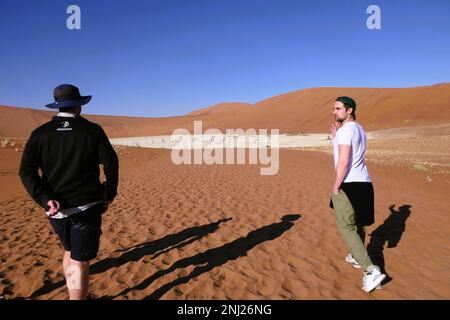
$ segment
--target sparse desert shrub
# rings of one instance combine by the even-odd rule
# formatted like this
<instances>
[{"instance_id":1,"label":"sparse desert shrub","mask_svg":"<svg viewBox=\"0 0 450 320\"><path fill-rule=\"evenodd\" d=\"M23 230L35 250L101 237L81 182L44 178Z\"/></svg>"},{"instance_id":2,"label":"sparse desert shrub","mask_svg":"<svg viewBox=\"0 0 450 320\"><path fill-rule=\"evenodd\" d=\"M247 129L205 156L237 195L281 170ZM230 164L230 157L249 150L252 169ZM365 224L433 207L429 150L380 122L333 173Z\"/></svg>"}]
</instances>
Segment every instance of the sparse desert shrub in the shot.
<instances>
[{"instance_id":1,"label":"sparse desert shrub","mask_svg":"<svg viewBox=\"0 0 450 320\"><path fill-rule=\"evenodd\" d=\"M4 148L10 143L10 139L7 137L2 139L1 138L0 144L2 148Z\"/></svg>"}]
</instances>

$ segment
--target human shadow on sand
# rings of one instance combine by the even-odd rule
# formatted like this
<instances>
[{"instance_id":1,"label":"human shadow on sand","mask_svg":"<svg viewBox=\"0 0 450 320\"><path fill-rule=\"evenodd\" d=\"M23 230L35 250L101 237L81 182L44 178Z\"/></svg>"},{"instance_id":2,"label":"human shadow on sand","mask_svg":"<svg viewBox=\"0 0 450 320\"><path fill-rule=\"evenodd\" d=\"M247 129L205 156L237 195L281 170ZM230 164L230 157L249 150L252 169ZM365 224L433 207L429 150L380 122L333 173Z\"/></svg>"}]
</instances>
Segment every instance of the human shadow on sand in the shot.
<instances>
[{"instance_id":1,"label":"human shadow on sand","mask_svg":"<svg viewBox=\"0 0 450 320\"><path fill-rule=\"evenodd\" d=\"M219 227L221 223L231 220L233 218L226 218L210 224L197 227L192 227L184 230L176 234L169 235L161 239L143 243L124 250L118 250L124 252L121 256L114 258L107 258L97 262L90 267L90 274L96 274L101 273L111 268L118 267L129 262L141 260L140 259L145 256L149 256L153 259L162 254L176 248L180 248L198 240L207 235L216 231Z\"/></svg>"},{"instance_id":2,"label":"human shadow on sand","mask_svg":"<svg viewBox=\"0 0 450 320\"><path fill-rule=\"evenodd\" d=\"M229 261L238 259L240 257L246 256L247 252L263 242L269 241L281 236L285 232L295 225L293 222L299 219L302 215L294 214L290 215L286 215L281 218L281 222L271 224L250 232L246 236L237 239L220 247L210 249L196 255L176 261L173 265L166 269L158 271L134 287L128 288L124 290L115 296L105 296L101 299L113 299L119 296L124 295L134 290L142 290L146 288L154 281L180 268L186 268L190 266L196 267L186 276L178 278L164 285L143 299L158 299L174 287L187 282L196 277L228 262Z\"/></svg>"},{"instance_id":3,"label":"human shadow on sand","mask_svg":"<svg viewBox=\"0 0 450 320\"><path fill-rule=\"evenodd\" d=\"M393 248L397 246L406 228L406 221L411 213L410 208L413 206L406 204L402 205L396 211L393 203L389 208L391 213L389 217L385 219L383 223L373 231L372 230L370 241L367 247L368 252L374 264L379 266L382 272L388 275L385 266L384 256L383 252L385 243L387 242L387 248ZM393 278L387 277L385 283L390 281Z\"/></svg>"},{"instance_id":4,"label":"human shadow on sand","mask_svg":"<svg viewBox=\"0 0 450 320\"><path fill-rule=\"evenodd\" d=\"M180 248L200 239L205 236L216 231L219 227L221 223L231 220L233 218L225 218L213 223L208 224L201 226L192 227L175 234L168 235L160 239L155 240L136 245L126 249L118 250L115 252L124 252L118 257L110 258L106 258L95 263L90 268L90 274L96 274L104 272L112 268L118 267L132 261L137 261L146 256L151 256L152 259L175 248ZM29 298L35 298L50 292L65 285L65 280L62 280L55 283L47 282L40 288L33 292Z\"/></svg>"}]
</instances>

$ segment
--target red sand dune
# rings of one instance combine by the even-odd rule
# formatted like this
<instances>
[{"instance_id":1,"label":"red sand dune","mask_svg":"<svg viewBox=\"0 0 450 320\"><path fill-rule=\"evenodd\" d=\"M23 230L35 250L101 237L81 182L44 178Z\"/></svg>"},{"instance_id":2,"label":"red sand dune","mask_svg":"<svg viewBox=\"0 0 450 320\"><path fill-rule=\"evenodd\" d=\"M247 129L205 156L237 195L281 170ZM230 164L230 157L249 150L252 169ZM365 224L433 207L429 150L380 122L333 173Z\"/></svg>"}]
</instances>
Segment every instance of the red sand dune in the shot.
<instances>
[{"instance_id":1,"label":"red sand dune","mask_svg":"<svg viewBox=\"0 0 450 320\"><path fill-rule=\"evenodd\" d=\"M316 88L295 91L273 97L254 104L236 103L222 103L206 108L194 111L183 116L154 118L88 115L86 117L102 125L111 137L125 137L170 134L175 128L186 128L193 131L193 120L203 120L203 129L210 128L217 128L221 130L228 128L268 128L280 128L280 133L311 132L326 132L331 118L331 110L334 99L340 95L346 95L354 97L358 104L357 117L367 131L397 127L427 125L447 123L450 118L450 83L410 88L334 88L330 87ZM31 133L32 129L45 122L52 116L53 112L38 110L0 106L0 136L20 137L25 138ZM92 109L86 106L85 111L89 113Z\"/></svg>"}]
</instances>

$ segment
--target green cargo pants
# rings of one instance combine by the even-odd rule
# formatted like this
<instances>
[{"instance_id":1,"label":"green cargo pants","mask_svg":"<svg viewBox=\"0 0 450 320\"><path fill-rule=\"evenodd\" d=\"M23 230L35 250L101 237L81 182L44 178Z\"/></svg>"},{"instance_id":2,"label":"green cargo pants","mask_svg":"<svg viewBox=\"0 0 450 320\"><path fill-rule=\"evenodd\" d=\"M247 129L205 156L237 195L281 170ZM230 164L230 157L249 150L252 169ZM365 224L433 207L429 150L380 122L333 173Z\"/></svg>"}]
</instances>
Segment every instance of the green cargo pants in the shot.
<instances>
[{"instance_id":1,"label":"green cargo pants","mask_svg":"<svg viewBox=\"0 0 450 320\"><path fill-rule=\"evenodd\" d=\"M338 230L341 236L353 257L362 267L362 271L366 271L369 266L373 265L373 264L363 243L357 231L357 227L355 224L356 219L355 212L347 196L343 190L339 190L339 195L331 195L335 211Z\"/></svg>"}]
</instances>

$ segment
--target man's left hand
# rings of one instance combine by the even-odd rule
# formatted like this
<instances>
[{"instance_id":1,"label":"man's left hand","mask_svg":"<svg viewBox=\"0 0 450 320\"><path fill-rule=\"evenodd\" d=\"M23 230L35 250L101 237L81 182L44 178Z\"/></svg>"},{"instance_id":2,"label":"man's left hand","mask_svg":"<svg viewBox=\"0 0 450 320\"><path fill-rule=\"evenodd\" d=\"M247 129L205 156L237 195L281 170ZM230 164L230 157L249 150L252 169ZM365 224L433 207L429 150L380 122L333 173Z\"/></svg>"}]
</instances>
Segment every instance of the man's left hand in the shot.
<instances>
[{"instance_id":1,"label":"man's left hand","mask_svg":"<svg viewBox=\"0 0 450 320\"><path fill-rule=\"evenodd\" d=\"M330 127L330 133L334 139L335 136L337 131L337 130L343 125L339 122L334 122Z\"/></svg>"}]
</instances>

